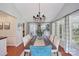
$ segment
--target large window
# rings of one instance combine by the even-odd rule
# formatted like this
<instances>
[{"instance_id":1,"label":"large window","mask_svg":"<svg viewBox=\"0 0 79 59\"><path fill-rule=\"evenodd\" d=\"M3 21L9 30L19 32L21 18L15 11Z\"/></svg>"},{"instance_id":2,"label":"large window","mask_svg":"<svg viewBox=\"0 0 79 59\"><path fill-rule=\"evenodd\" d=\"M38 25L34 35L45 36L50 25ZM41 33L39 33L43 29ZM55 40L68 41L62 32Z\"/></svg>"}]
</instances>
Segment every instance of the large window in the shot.
<instances>
[{"instance_id":1,"label":"large window","mask_svg":"<svg viewBox=\"0 0 79 59\"><path fill-rule=\"evenodd\" d=\"M76 44L79 45L79 22L75 22L73 23L72 24L72 40L75 41Z\"/></svg>"},{"instance_id":2,"label":"large window","mask_svg":"<svg viewBox=\"0 0 79 59\"><path fill-rule=\"evenodd\" d=\"M29 23L29 34L31 34L33 36L37 35L36 30L37 32L37 23Z\"/></svg>"},{"instance_id":3,"label":"large window","mask_svg":"<svg viewBox=\"0 0 79 59\"><path fill-rule=\"evenodd\" d=\"M69 17L67 16L65 17L60 19L54 23L53 23L52 27L53 31L52 34L56 34L54 35L57 36L60 40L60 44L64 49L67 53L69 49L70 34L69 21Z\"/></svg>"},{"instance_id":4,"label":"large window","mask_svg":"<svg viewBox=\"0 0 79 59\"><path fill-rule=\"evenodd\" d=\"M79 55L79 11L78 11L74 13L70 15L69 14L70 26L70 32L71 30L70 34L71 40L70 38L70 43L69 50L72 55Z\"/></svg>"},{"instance_id":5,"label":"large window","mask_svg":"<svg viewBox=\"0 0 79 59\"><path fill-rule=\"evenodd\" d=\"M61 19L59 19L59 20L54 22L53 24L52 22L52 35L57 36L61 41L60 40L60 44L66 51L66 30L65 25L66 27L65 21L65 17Z\"/></svg>"},{"instance_id":6,"label":"large window","mask_svg":"<svg viewBox=\"0 0 79 59\"><path fill-rule=\"evenodd\" d=\"M52 34L58 36L56 37L60 38L61 42L60 40L60 44L64 49L68 54L68 52L72 54L70 55L76 55L77 56L78 55L79 57L79 11L76 11L78 12L74 12L73 14L63 17L65 18L60 19L57 21L53 23L52 24Z\"/></svg>"},{"instance_id":7,"label":"large window","mask_svg":"<svg viewBox=\"0 0 79 59\"><path fill-rule=\"evenodd\" d=\"M66 44L65 33L65 18L63 18L57 21L57 36L61 41L60 40L60 45L65 49L66 49L65 45L66 46L65 42Z\"/></svg>"},{"instance_id":8,"label":"large window","mask_svg":"<svg viewBox=\"0 0 79 59\"><path fill-rule=\"evenodd\" d=\"M52 25L48 22L44 22L40 24L36 22L30 22L29 25L29 34L31 34L33 36L45 36L49 37L50 35L50 25Z\"/></svg>"},{"instance_id":9,"label":"large window","mask_svg":"<svg viewBox=\"0 0 79 59\"><path fill-rule=\"evenodd\" d=\"M41 35L49 37L50 35L50 23L42 23L41 26L41 31L44 33Z\"/></svg>"}]
</instances>

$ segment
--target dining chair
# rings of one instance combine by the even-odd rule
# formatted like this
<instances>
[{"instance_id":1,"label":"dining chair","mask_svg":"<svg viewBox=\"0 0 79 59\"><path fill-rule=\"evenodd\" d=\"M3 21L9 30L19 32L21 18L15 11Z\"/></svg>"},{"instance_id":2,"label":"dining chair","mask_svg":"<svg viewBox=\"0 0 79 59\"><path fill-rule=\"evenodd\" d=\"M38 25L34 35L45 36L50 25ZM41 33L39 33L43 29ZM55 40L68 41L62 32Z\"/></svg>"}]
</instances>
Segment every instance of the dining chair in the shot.
<instances>
[{"instance_id":1,"label":"dining chair","mask_svg":"<svg viewBox=\"0 0 79 59\"><path fill-rule=\"evenodd\" d=\"M24 57L27 53L28 56L30 51L29 49L26 49L26 47L31 40L32 38L29 34L23 38L24 50Z\"/></svg>"},{"instance_id":2,"label":"dining chair","mask_svg":"<svg viewBox=\"0 0 79 59\"><path fill-rule=\"evenodd\" d=\"M23 38L23 41L25 47L32 38L29 34L27 35Z\"/></svg>"},{"instance_id":3,"label":"dining chair","mask_svg":"<svg viewBox=\"0 0 79 59\"><path fill-rule=\"evenodd\" d=\"M49 39L53 44L53 39L54 41L53 36L53 35L50 35Z\"/></svg>"},{"instance_id":4,"label":"dining chair","mask_svg":"<svg viewBox=\"0 0 79 59\"><path fill-rule=\"evenodd\" d=\"M52 48L51 46L30 46L31 57L32 56L51 56L51 52Z\"/></svg>"},{"instance_id":5,"label":"dining chair","mask_svg":"<svg viewBox=\"0 0 79 59\"><path fill-rule=\"evenodd\" d=\"M59 39L56 37L55 36L54 41L53 43L56 48L57 49L52 49L52 52L56 53L58 57L58 53L59 47L60 39Z\"/></svg>"}]
</instances>

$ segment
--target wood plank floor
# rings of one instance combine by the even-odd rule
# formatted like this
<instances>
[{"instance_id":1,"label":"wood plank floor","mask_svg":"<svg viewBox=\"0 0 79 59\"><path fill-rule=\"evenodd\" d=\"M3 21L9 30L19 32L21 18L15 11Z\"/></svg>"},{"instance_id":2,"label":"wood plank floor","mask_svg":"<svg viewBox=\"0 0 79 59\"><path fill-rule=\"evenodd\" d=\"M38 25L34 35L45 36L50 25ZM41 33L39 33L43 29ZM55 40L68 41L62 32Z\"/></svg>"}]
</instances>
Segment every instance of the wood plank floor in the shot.
<instances>
[{"instance_id":1,"label":"wood plank floor","mask_svg":"<svg viewBox=\"0 0 79 59\"><path fill-rule=\"evenodd\" d=\"M73 56L69 53L66 53L63 47L59 46L59 50L62 56Z\"/></svg>"},{"instance_id":2,"label":"wood plank floor","mask_svg":"<svg viewBox=\"0 0 79 59\"><path fill-rule=\"evenodd\" d=\"M20 56L23 51L24 51L24 47L23 43L18 46L19 47L13 46L8 46L7 48L7 52L8 52L7 56Z\"/></svg>"}]
</instances>

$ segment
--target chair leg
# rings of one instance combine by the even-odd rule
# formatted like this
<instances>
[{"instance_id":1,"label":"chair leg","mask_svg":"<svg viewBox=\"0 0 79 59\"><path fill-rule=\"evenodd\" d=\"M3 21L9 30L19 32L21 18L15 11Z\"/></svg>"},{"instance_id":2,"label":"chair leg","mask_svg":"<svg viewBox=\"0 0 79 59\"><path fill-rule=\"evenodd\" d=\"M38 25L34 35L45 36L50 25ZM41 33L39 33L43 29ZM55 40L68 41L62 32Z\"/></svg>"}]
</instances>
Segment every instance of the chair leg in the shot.
<instances>
[{"instance_id":1,"label":"chair leg","mask_svg":"<svg viewBox=\"0 0 79 59\"><path fill-rule=\"evenodd\" d=\"M29 56L31 56L31 53L29 53Z\"/></svg>"},{"instance_id":2,"label":"chair leg","mask_svg":"<svg viewBox=\"0 0 79 59\"><path fill-rule=\"evenodd\" d=\"M55 55L55 52L54 53Z\"/></svg>"},{"instance_id":3,"label":"chair leg","mask_svg":"<svg viewBox=\"0 0 79 59\"><path fill-rule=\"evenodd\" d=\"M59 55L57 51L57 57Z\"/></svg>"},{"instance_id":4,"label":"chair leg","mask_svg":"<svg viewBox=\"0 0 79 59\"><path fill-rule=\"evenodd\" d=\"M24 56L26 56L26 52L24 52Z\"/></svg>"}]
</instances>

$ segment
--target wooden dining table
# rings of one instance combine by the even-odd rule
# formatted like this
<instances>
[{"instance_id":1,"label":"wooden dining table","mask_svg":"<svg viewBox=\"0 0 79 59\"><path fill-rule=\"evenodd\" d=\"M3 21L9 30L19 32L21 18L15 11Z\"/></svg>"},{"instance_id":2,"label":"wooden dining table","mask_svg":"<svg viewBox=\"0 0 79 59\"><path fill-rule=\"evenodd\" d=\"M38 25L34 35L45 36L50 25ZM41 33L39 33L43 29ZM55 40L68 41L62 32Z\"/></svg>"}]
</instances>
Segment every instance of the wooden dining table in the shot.
<instances>
[{"instance_id":1,"label":"wooden dining table","mask_svg":"<svg viewBox=\"0 0 79 59\"><path fill-rule=\"evenodd\" d=\"M56 48L52 42L48 39L44 39L44 38L39 39L36 37L37 38L32 38L30 42L29 42L25 48L26 52L30 52L30 46L46 46L51 45L52 47L52 49L56 49Z\"/></svg>"},{"instance_id":2,"label":"wooden dining table","mask_svg":"<svg viewBox=\"0 0 79 59\"><path fill-rule=\"evenodd\" d=\"M45 43L43 39L36 39L34 43L34 46L45 46Z\"/></svg>"}]
</instances>

